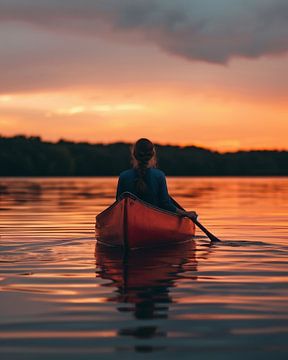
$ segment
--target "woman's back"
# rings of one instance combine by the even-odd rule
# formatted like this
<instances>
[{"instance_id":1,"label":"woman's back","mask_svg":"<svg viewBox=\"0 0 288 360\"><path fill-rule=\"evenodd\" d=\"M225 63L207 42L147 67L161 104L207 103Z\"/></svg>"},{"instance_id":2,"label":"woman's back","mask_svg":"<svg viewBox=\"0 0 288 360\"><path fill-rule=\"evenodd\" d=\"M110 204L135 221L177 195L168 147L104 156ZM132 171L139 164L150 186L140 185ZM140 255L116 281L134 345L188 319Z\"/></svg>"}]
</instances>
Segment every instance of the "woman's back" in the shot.
<instances>
[{"instance_id":1,"label":"woman's back","mask_svg":"<svg viewBox=\"0 0 288 360\"><path fill-rule=\"evenodd\" d=\"M133 168L122 172L119 177L118 185L117 190L117 199L119 199L122 193L127 191L132 193L141 199L153 205L166 210L175 212L176 208L171 201L168 193L165 175L161 170L154 168L147 168L145 174L142 178L147 186L145 191L141 193L137 188L137 180L139 176L137 169Z\"/></svg>"},{"instance_id":2,"label":"woman's back","mask_svg":"<svg viewBox=\"0 0 288 360\"><path fill-rule=\"evenodd\" d=\"M156 164L156 153L154 145L150 140L141 137L134 145L132 151L132 157L134 168L122 172L119 177L116 197L118 201L124 192L129 192L135 195L141 199L153 205L166 210L177 213L178 215L187 216L191 218L197 219L197 215L195 211L187 212L183 209L177 208L172 201L168 193L165 174L160 170L155 168Z\"/></svg>"},{"instance_id":3,"label":"woman's back","mask_svg":"<svg viewBox=\"0 0 288 360\"><path fill-rule=\"evenodd\" d=\"M149 139L141 138L135 144L132 153L132 157L134 168L125 171L120 174L118 184L116 197L118 200L123 192L130 192L132 193L141 199L155 206L171 211L176 212L177 209L172 202L168 193L165 175L161 170L155 168L156 162L156 153L154 145Z\"/></svg>"}]
</instances>

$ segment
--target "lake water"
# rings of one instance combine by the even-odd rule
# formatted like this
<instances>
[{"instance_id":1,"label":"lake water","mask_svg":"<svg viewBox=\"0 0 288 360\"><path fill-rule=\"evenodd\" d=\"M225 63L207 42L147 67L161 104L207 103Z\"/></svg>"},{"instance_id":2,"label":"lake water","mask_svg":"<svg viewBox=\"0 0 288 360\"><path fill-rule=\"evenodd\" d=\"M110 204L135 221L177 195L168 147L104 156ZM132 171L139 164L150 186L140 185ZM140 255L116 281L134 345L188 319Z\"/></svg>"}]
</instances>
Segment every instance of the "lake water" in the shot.
<instances>
[{"instance_id":1,"label":"lake water","mask_svg":"<svg viewBox=\"0 0 288 360\"><path fill-rule=\"evenodd\" d=\"M19 178L0 180L0 349L1 359L115 359L120 356L130 359L172 359L177 358L222 359L286 359L288 355L288 270L287 266L288 244L288 178L168 178L170 194L186 208L197 211L203 224L224 241L212 247L199 230L193 241L172 248L133 252L125 259L117 252L96 247L94 235L95 215L114 202L116 178Z\"/></svg>"}]
</instances>

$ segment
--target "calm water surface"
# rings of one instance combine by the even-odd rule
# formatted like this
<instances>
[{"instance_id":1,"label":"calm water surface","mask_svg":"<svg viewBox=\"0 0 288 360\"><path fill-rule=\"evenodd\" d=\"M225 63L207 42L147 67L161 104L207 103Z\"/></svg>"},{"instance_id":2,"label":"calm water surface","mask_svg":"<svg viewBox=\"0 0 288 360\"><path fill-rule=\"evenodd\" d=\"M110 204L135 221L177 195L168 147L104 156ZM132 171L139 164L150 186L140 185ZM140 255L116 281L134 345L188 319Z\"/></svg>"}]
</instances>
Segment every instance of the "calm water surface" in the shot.
<instances>
[{"instance_id":1,"label":"calm water surface","mask_svg":"<svg viewBox=\"0 0 288 360\"><path fill-rule=\"evenodd\" d=\"M193 358L202 359L271 359L286 359L288 355L288 271L287 266L288 244L288 178L168 178L170 193L186 208L197 210L203 223L224 241L211 247L201 232L189 243L171 248L133 252L125 258L117 252L95 246L94 229L95 215L114 201L116 178L0 179L0 359L113 359L123 355L127 359Z\"/></svg>"}]
</instances>

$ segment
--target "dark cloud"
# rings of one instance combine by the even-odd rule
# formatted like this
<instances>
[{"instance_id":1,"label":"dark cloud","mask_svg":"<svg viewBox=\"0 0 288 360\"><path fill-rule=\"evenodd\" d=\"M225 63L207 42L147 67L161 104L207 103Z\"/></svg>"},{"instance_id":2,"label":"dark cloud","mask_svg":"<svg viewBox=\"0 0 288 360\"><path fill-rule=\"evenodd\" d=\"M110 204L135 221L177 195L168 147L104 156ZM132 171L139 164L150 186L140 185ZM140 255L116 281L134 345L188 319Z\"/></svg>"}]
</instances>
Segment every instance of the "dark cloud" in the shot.
<instances>
[{"instance_id":1,"label":"dark cloud","mask_svg":"<svg viewBox=\"0 0 288 360\"><path fill-rule=\"evenodd\" d=\"M47 0L0 0L0 21L15 21L29 23L46 28L54 32L64 31L89 36L103 36L107 33L124 36L135 36L139 39L156 45L166 52L191 60L199 60L215 63L226 63L230 58L239 57L256 58L264 55L285 53L288 49L288 0L157 0L76 0L63 1Z\"/></svg>"},{"instance_id":2,"label":"dark cloud","mask_svg":"<svg viewBox=\"0 0 288 360\"><path fill-rule=\"evenodd\" d=\"M38 90L47 90L87 85L98 87L114 84L114 86L131 82L142 82L147 80L147 73L138 69L150 68L157 63L161 63L166 57L157 50L142 46L126 47L117 42L108 42L102 39L89 37L76 38L66 34L50 33L39 28L29 25L7 23L0 25L0 93L27 92ZM161 76L165 76L164 70L158 71L153 75Z\"/></svg>"}]
</instances>

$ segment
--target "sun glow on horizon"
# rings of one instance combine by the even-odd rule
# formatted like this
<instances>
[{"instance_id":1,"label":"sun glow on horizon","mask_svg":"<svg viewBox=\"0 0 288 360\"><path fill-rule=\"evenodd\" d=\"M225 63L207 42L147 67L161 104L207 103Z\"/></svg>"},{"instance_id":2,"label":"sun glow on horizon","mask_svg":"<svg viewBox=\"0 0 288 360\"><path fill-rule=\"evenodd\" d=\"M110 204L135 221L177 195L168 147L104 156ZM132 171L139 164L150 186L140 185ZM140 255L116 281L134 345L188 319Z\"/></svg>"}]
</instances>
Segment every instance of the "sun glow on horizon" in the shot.
<instances>
[{"instance_id":1,"label":"sun glow on horizon","mask_svg":"<svg viewBox=\"0 0 288 360\"><path fill-rule=\"evenodd\" d=\"M139 137L148 137L159 143L172 143L180 145L194 144L220 151L235 151L241 149L287 149L286 136L288 132L287 113L287 108L268 103L263 104L236 98L232 99L229 95L225 96L212 97L206 94L183 93L177 88L170 90L158 88L152 89L137 89L132 96L124 96L108 88L100 94L89 89L73 91L35 93L7 95L0 97L1 119L0 117L1 135L30 134L40 136L44 139L53 141L62 138L76 141L102 142L107 143L120 140L132 142ZM273 124L277 120L277 129Z\"/></svg>"}]
</instances>

